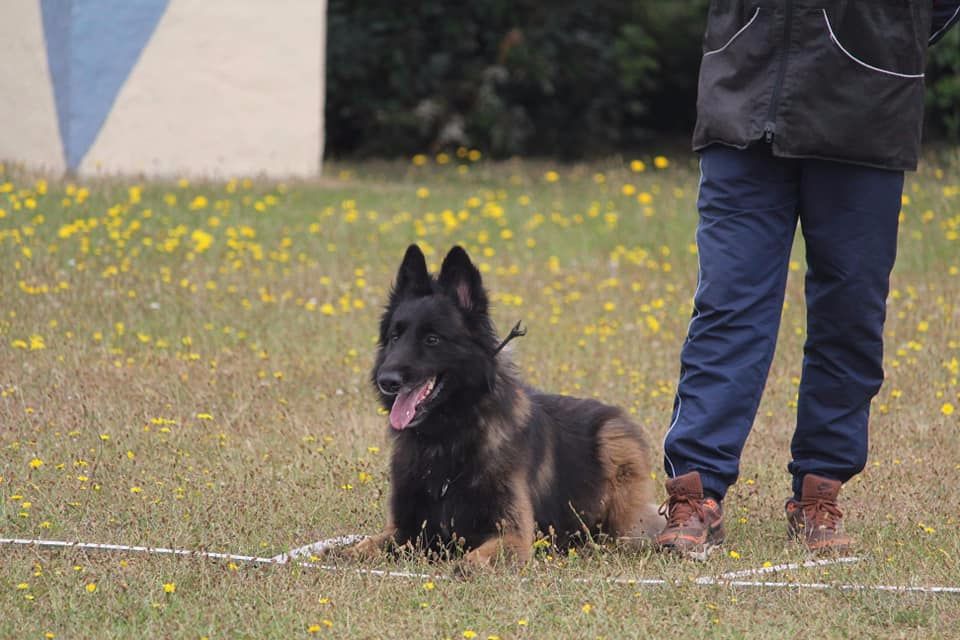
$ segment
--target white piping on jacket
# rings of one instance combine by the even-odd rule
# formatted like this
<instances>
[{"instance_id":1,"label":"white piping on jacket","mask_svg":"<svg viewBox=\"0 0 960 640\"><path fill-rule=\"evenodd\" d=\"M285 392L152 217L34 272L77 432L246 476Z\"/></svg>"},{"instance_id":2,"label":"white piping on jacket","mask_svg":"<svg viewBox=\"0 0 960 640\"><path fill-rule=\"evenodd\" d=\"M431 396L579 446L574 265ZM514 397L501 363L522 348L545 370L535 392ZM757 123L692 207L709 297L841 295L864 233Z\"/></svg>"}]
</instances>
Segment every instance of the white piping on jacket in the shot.
<instances>
[{"instance_id":1,"label":"white piping on jacket","mask_svg":"<svg viewBox=\"0 0 960 640\"><path fill-rule=\"evenodd\" d=\"M933 42L937 38L944 32L949 29L957 18L960 13L960 5L958 7L951 17L947 20L941 28L930 36L928 42Z\"/></svg>"},{"instance_id":2,"label":"white piping on jacket","mask_svg":"<svg viewBox=\"0 0 960 640\"><path fill-rule=\"evenodd\" d=\"M833 30L826 10L822 9L823 14L830 38L839 49L850 59L864 67L877 72L897 77L911 79L923 78L925 75L924 73L916 74L908 74L900 73L880 68L869 64L859 59L853 55L840 43Z\"/></svg>"},{"instance_id":3,"label":"white piping on jacket","mask_svg":"<svg viewBox=\"0 0 960 640\"><path fill-rule=\"evenodd\" d=\"M756 19L761 9L758 7L748 22L742 27L721 47L703 54L704 57L722 52L746 30Z\"/></svg>"}]
</instances>

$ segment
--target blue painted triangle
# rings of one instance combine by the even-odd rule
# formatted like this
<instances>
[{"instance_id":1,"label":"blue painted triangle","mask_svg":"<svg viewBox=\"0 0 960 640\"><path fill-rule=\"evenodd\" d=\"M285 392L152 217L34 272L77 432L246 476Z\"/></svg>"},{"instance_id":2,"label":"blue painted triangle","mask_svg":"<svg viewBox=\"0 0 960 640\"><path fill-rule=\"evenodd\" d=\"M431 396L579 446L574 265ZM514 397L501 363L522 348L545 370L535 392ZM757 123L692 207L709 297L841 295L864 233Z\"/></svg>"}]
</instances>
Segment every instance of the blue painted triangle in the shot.
<instances>
[{"instance_id":1,"label":"blue painted triangle","mask_svg":"<svg viewBox=\"0 0 960 640\"><path fill-rule=\"evenodd\" d=\"M66 163L69 169L76 169L91 146L110 112L117 96L167 8L170 0L41 0L41 6L49 67L54 87L54 95Z\"/></svg>"}]
</instances>

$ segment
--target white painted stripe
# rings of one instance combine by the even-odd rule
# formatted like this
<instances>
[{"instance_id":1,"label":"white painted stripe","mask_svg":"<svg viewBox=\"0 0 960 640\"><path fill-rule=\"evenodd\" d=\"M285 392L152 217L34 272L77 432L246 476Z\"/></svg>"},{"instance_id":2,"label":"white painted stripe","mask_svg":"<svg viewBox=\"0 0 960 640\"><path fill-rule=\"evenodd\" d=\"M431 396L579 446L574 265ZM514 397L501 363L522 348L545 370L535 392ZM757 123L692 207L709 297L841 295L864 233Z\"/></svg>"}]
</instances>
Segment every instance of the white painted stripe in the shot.
<instances>
[{"instance_id":1,"label":"white painted stripe","mask_svg":"<svg viewBox=\"0 0 960 640\"><path fill-rule=\"evenodd\" d=\"M823 14L829 33L831 39L842 52L850 59L864 67L874 71L892 76L909 79L916 79L924 77L925 73L915 74L904 74L880 68L869 64L852 55L840 42L833 31L826 9L822 9Z\"/></svg>"},{"instance_id":2,"label":"white painted stripe","mask_svg":"<svg viewBox=\"0 0 960 640\"><path fill-rule=\"evenodd\" d=\"M12 545L110 551L232 560L247 563L281 565L289 564L328 571L351 571L359 575L424 580L445 580L450 576L414 572L344 567L305 562L277 559L286 554L269 558L245 555L170 548L36 539L0 538L0 545ZM923 586L814 583L736 580L730 577L744 575L858 561L859 558L847 557L837 559L815 560L802 563L791 563L723 574L717 577L702 577L692 583L698 585L743 588L775 588L823 590L870 591L904 593L960 594L960 586ZM587 578L577 578L568 581L574 583L595 583L599 582L632 586L663 586L689 584L686 580L669 581L657 578L638 578L616 577L599 580ZM297 549L341 546L361 537L349 535L324 540Z\"/></svg>"},{"instance_id":3,"label":"white painted stripe","mask_svg":"<svg viewBox=\"0 0 960 640\"><path fill-rule=\"evenodd\" d=\"M928 41L931 43L935 40L944 32L949 29L960 14L960 7L959 5L954 13L944 24L939 30L932 34Z\"/></svg>"},{"instance_id":4,"label":"white painted stripe","mask_svg":"<svg viewBox=\"0 0 960 640\"><path fill-rule=\"evenodd\" d=\"M723 46L718 49L712 50L704 53L702 57L705 57L719 53L726 49L743 33L751 26L758 16L761 8L758 7L748 22L735 33Z\"/></svg>"}]
</instances>

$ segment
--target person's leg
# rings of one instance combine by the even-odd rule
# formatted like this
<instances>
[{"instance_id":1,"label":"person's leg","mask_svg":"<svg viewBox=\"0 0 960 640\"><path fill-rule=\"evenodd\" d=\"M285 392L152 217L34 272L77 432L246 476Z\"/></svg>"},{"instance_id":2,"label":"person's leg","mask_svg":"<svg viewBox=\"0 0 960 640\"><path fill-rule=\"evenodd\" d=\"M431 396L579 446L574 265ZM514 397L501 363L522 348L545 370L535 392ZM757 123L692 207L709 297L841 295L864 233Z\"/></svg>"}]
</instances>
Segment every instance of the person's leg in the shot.
<instances>
[{"instance_id":1,"label":"person's leg","mask_svg":"<svg viewBox=\"0 0 960 640\"><path fill-rule=\"evenodd\" d=\"M664 467L671 479L697 470L705 493L722 500L727 489L738 477L740 456L758 407L773 354L781 315L789 257L796 226L799 202L799 162L771 156L767 147L757 147L742 151L715 145L701 153L701 180L698 204L700 219L696 233L700 265L693 315L681 354L681 371L671 424L664 439Z\"/></svg>"},{"instance_id":2,"label":"person's leg","mask_svg":"<svg viewBox=\"0 0 960 640\"><path fill-rule=\"evenodd\" d=\"M802 164L800 222L806 243L808 271L806 275L807 335L799 394L797 424L791 446L792 460L788 467L793 477L794 498L800 499L804 475L811 474L844 483L864 468L867 456L869 403L882 385L883 328L890 275L895 258L904 173L834 162L809 160Z\"/></svg>"}]
</instances>

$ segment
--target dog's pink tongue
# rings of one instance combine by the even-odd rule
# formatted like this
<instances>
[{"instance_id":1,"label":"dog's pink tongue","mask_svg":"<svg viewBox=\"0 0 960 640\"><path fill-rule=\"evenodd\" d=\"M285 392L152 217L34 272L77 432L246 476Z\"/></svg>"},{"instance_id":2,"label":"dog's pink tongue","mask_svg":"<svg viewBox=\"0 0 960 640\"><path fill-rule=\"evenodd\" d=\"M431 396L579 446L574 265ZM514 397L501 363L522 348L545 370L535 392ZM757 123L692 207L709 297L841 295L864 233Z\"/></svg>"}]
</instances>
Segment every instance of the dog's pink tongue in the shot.
<instances>
[{"instance_id":1,"label":"dog's pink tongue","mask_svg":"<svg viewBox=\"0 0 960 640\"><path fill-rule=\"evenodd\" d=\"M389 416L391 427L397 430L401 430L408 426L414 417L421 390L421 387L409 390L399 392L396 397Z\"/></svg>"}]
</instances>

